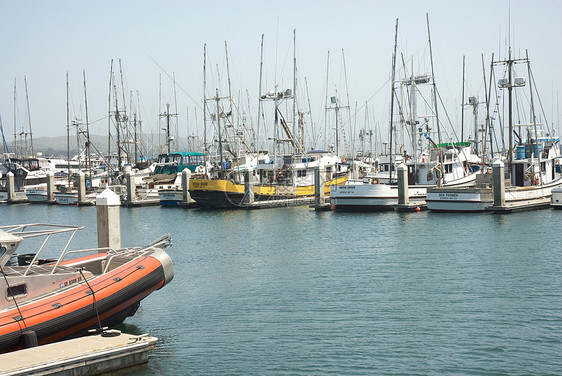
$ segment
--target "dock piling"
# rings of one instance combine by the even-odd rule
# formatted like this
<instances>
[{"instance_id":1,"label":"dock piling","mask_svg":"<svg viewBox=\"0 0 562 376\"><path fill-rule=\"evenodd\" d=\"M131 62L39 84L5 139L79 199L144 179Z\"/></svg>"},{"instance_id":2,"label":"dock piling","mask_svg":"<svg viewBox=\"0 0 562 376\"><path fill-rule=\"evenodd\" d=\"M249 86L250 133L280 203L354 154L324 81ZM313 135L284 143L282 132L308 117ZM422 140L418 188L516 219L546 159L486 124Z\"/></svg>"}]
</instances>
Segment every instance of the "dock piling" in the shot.
<instances>
[{"instance_id":1,"label":"dock piling","mask_svg":"<svg viewBox=\"0 0 562 376\"><path fill-rule=\"evenodd\" d=\"M253 203L255 198L254 195L254 189L253 172L247 169L244 173L244 185L245 193L243 203L247 204L251 204Z\"/></svg>"},{"instance_id":2,"label":"dock piling","mask_svg":"<svg viewBox=\"0 0 562 376\"><path fill-rule=\"evenodd\" d=\"M79 170L77 180L78 178L78 204L84 203L85 201L86 191L85 180L85 176L84 172L80 171Z\"/></svg>"},{"instance_id":3,"label":"dock piling","mask_svg":"<svg viewBox=\"0 0 562 376\"><path fill-rule=\"evenodd\" d=\"M54 186L55 188L54 181L54 176L53 172L49 171L48 171L46 175L47 181L47 203L55 203L55 198L54 193L55 191Z\"/></svg>"},{"instance_id":4,"label":"dock piling","mask_svg":"<svg viewBox=\"0 0 562 376\"><path fill-rule=\"evenodd\" d=\"M193 201L189 193L189 187L190 183L191 171L187 168L182 171L182 202L186 204L191 204Z\"/></svg>"},{"instance_id":5,"label":"dock piling","mask_svg":"<svg viewBox=\"0 0 562 376\"><path fill-rule=\"evenodd\" d=\"M315 201L314 203L316 207L324 206L325 202L325 188L324 181L322 178L324 170L321 166L315 166L314 169L314 183Z\"/></svg>"},{"instance_id":6,"label":"dock piling","mask_svg":"<svg viewBox=\"0 0 562 376\"><path fill-rule=\"evenodd\" d=\"M96 199L97 221L97 226L98 248L108 247L114 249L121 249L120 214L120 201L119 196L109 189L106 188Z\"/></svg>"},{"instance_id":7,"label":"dock piling","mask_svg":"<svg viewBox=\"0 0 562 376\"><path fill-rule=\"evenodd\" d=\"M6 175L7 195L7 200L8 202L12 202L16 197L15 190L15 181L13 172L9 171Z\"/></svg>"},{"instance_id":8,"label":"dock piling","mask_svg":"<svg viewBox=\"0 0 562 376\"><path fill-rule=\"evenodd\" d=\"M405 205L409 204L408 180L408 168L405 164L401 163L397 168L398 188L398 205Z\"/></svg>"},{"instance_id":9,"label":"dock piling","mask_svg":"<svg viewBox=\"0 0 562 376\"><path fill-rule=\"evenodd\" d=\"M505 185L504 164L501 160L497 159L492 165L493 169L493 187L494 207L505 207Z\"/></svg>"},{"instance_id":10,"label":"dock piling","mask_svg":"<svg viewBox=\"0 0 562 376\"><path fill-rule=\"evenodd\" d=\"M128 202L132 202L136 201L136 186L134 183L133 174L129 171L128 170L125 174L127 185L127 196Z\"/></svg>"}]
</instances>

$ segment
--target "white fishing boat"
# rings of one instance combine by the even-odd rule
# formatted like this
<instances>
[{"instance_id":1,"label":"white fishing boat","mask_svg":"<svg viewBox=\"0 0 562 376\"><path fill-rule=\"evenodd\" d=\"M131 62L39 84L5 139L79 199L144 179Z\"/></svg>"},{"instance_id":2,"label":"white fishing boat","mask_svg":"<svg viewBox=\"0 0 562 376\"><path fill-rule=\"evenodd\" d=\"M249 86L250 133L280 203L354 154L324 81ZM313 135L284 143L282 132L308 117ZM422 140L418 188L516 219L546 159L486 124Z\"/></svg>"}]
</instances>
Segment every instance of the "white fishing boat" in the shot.
<instances>
[{"instance_id":1,"label":"white fishing boat","mask_svg":"<svg viewBox=\"0 0 562 376\"><path fill-rule=\"evenodd\" d=\"M437 160L431 161L431 154L437 155L437 149L431 149L429 155L423 154L422 162L414 163L408 163L408 192L410 202L416 202L423 203L426 198L428 188L434 187L438 184L451 187L473 186L478 174L470 172L477 166L478 158L471 153L470 143L458 144L445 144L439 145L444 155L444 161L441 165ZM398 187L396 183L384 184L382 179L376 175L368 175L361 179L350 180L345 184L331 187L330 196L330 202L335 210L348 211L376 211L393 210L398 203Z\"/></svg>"},{"instance_id":2,"label":"white fishing boat","mask_svg":"<svg viewBox=\"0 0 562 376\"><path fill-rule=\"evenodd\" d=\"M512 124L512 117L511 99L509 100L509 121L510 145L507 158L504 159L506 172L505 205L511 206L523 203L529 203L551 198L553 189L562 186L562 163L559 138L555 137L543 136L542 124L537 123L531 102L531 122L527 124ZM492 173L489 171L478 179L476 187L470 189L445 187L429 189L426 201L428 209L435 211L458 212L479 212L484 211L493 206L493 186ZM508 88L510 97L513 88L525 86L525 78L513 78L511 72L512 66L516 60L512 59L510 52L508 60L499 63L505 63L508 67L508 78L500 79L498 83L499 88ZM517 141L512 148L512 141L513 135L517 136ZM528 59L517 59L523 61L529 64ZM536 93L531 92L531 98Z\"/></svg>"}]
</instances>

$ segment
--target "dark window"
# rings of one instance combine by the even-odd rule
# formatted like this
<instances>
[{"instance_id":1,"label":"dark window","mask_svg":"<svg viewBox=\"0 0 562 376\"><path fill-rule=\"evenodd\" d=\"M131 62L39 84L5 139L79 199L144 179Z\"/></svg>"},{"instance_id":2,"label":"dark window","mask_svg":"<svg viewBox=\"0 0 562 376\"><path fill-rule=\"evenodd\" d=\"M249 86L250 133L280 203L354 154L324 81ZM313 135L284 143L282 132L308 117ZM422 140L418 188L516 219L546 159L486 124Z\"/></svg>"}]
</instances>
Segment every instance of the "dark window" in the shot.
<instances>
[{"instance_id":1,"label":"dark window","mask_svg":"<svg viewBox=\"0 0 562 376\"><path fill-rule=\"evenodd\" d=\"M12 286L7 288L7 295L9 298L12 297L24 295L26 295L27 291L26 285L24 284L19 284L21 285Z\"/></svg>"}]
</instances>

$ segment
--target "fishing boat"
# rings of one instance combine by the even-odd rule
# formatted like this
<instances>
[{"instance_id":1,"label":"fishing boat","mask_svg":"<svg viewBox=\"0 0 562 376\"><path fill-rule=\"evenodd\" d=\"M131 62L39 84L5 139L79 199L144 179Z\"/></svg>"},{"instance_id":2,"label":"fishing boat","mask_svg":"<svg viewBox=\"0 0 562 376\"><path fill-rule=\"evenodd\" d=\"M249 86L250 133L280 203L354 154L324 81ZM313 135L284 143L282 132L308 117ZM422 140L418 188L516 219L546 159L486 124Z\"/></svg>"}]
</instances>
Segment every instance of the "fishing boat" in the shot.
<instances>
[{"instance_id":1,"label":"fishing boat","mask_svg":"<svg viewBox=\"0 0 562 376\"><path fill-rule=\"evenodd\" d=\"M203 177L205 169L205 165L204 154L199 152L171 152L171 153L159 155L157 163L155 164L154 171L151 175L143 179L145 186L136 190L137 196L145 198L150 197L159 199L161 204L165 206L173 206L182 200L182 195L181 174L186 168L192 173L194 177Z\"/></svg>"},{"instance_id":2,"label":"fishing boat","mask_svg":"<svg viewBox=\"0 0 562 376\"><path fill-rule=\"evenodd\" d=\"M508 174L507 185L505 189L505 205L511 205L538 200L551 198L553 189L562 188L562 168L560 156L559 138L541 138L532 140L535 152L531 151L530 145L518 145L516 157L511 163L512 174ZM493 198L493 172L488 171L477 177L475 187L467 188L446 187L432 188L428 190L426 201L428 209L432 211L453 212L482 212L494 205ZM523 154L519 151L523 150Z\"/></svg>"},{"instance_id":3,"label":"fishing boat","mask_svg":"<svg viewBox=\"0 0 562 376\"><path fill-rule=\"evenodd\" d=\"M432 69L430 73L415 74L412 70L409 74L404 70L402 79L395 81L398 23L397 19L394 49L391 85L391 105L389 133L390 138L388 155L385 148L385 163L378 166L379 170L360 179L353 179L341 186L331 186L330 201L334 210L349 211L376 211L393 210L398 203L398 190L396 169L399 162L405 164L408 169L408 187L409 201L424 204L428 188L436 186L474 186L475 176L481 169L481 160L471 143L462 140L442 142L441 126L438 115L437 91L431 51L431 44L428 19L428 39ZM433 104L425 100L427 115L418 116L418 98L425 96L421 89L425 86L431 89ZM395 100L399 111L399 122L395 125L394 116ZM404 151L407 140L410 148L409 155ZM395 144L399 138L404 140L401 145ZM398 137L398 129L402 130L402 137ZM397 90L404 95L397 94Z\"/></svg>"},{"instance_id":4,"label":"fishing boat","mask_svg":"<svg viewBox=\"0 0 562 376\"><path fill-rule=\"evenodd\" d=\"M477 157L472 154L468 143L460 144L453 144L449 143L437 145L444 155L444 161L440 163L434 159L422 157L422 161L405 164L408 168L408 192L410 202L422 202L426 200L427 191L438 184L450 187L473 186L477 175L474 171L478 161ZM384 184L382 179L375 174L365 176L361 179L351 179L346 184L331 186L330 202L334 210L345 211L378 211L393 210L398 203L398 186L396 182ZM429 152L439 153L438 149L433 149Z\"/></svg>"},{"instance_id":5,"label":"fishing boat","mask_svg":"<svg viewBox=\"0 0 562 376\"><path fill-rule=\"evenodd\" d=\"M69 250L69 244L77 231L83 227L40 224L0 226L0 337L0 353L21 348L25 333L34 332L40 345L84 334L93 328L99 329L116 325L135 313L142 299L169 283L174 275L172 262L165 250L173 244L170 235L164 235L146 246L120 249L100 248L81 250ZM50 243L46 246L48 239L59 239L69 236L58 255L51 258L49 252L55 251ZM16 254L21 247L27 253L31 244L39 245L36 253Z\"/></svg>"},{"instance_id":6,"label":"fishing boat","mask_svg":"<svg viewBox=\"0 0 562 376\"><path fill-rule=\"evenodd\" d=\"M532 80L529 58L513 59L509 50L508 60L492 62L492 65L507 65L507 78L498 79L498 88L508 90L509 148L506 155L497 160L505 164L506 175L505 200L505 206L511 206L524 203L530 203L551 198L553 189L562 187L562 159L560 151L560 141L558 137L551 137L548 129L543 129L543 124L537 122L533 104L535 83L530 84L530 123L513 124L512 90L527 85L524 77L513 77L513 65L518 62L525 62L528 68L529 76ZM476 187L471 189L442 187L431 189L428 193L426 201L428 209L434 211L457 212L482 212L493 206L493 184L492 173L488 172L479 178ZM513 135L517 137L515 143Z\"/></svg>"},{"instance_id":7,"label":"fishing boat","mask_svg":"<svg viewBox=\"0 0 562 376\"><path fill-rule=\"evenodd\" d=\"M322 169L325 188L325 195L329 195L331 186L345 183L349 176L347 166L333 153L321 151L312 151L302 156L287 155L283 157L284 163L279 167L270 159L260 159L254 169L247 166L234 163L231 169L222 171L223 178L219 178L211 172L211 178L190 180L189 194L201 206L211 208L234 208L243 206L247 197L245 175L246 170L253 187L253 201L265 201L314 197L314 170L317 166Z\"/></svg>"}]
</instances>

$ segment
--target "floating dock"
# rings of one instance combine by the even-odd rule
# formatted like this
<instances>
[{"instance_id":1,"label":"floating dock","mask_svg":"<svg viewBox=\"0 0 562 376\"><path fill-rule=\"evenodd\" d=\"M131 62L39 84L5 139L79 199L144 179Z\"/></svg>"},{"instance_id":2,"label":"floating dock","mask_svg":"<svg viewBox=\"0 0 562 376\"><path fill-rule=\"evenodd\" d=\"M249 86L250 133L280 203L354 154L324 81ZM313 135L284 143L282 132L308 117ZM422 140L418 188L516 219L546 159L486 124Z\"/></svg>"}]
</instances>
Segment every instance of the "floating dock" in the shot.
<instances>
[{"instance_id":1,"label":"floating dock","mask_svg":"<svg viewBox=\"0 0 562 376\"><path fill-rule=\"evenodd\" d=\"M160 199L145 199L143 200L123 201L121 205L127 207L136 207L153 206L160 205Z\"/></svg>"},{"instance_id":2,"label":"floating dock","mask_svg":"<svg viewBox=\"0 0 562 376\"><path fill-rule=\"evenodd\" d=\"M509 213L526 211L550 208L551 206L551 198L545 198L543 199L537 199L524 201L520 201L513 203L509 203L503 206L491 206L485 210L489 211L496 213Z\"/></svg>"},{"instance_id":3,"label":"floating dock","mask_svg":"<svg viewBox=\"0 0 562 376\"><path fill-rule=\"evenodd\" d=\"M397 212L413 212L427 209L427 205L425 201L421 201L423 202L411 202L403 204L398 204L394 206L394 210Z\"/></svg>"},{"instance_id":4,"label":"floating dock","mask_svg":"<svg viewBox=\"0 0 562 376\"><path fill-rule=\"evenodd\" d=\"M267 208L284 207L295 206L310 205L314 201L314 197L296 197L294 198L279 199L273 198L268 200L260 201L255 201L251 203L241 203L238 207L242 209L258 209Z\"/></svg>"},{"instance_id":5,"label":"floating dock","mask_svg":"<svg viewBox=\"0 0 562 376\"><path fill-rule=\"evenodd\" d=\"M117 332L114 336L93 335L16 351L0 355L0 374L4 376L43 375L97 375L148 362L148 351L154 349L158 338L145 335L137 336Z\"/></svg>"}]
</instances>

